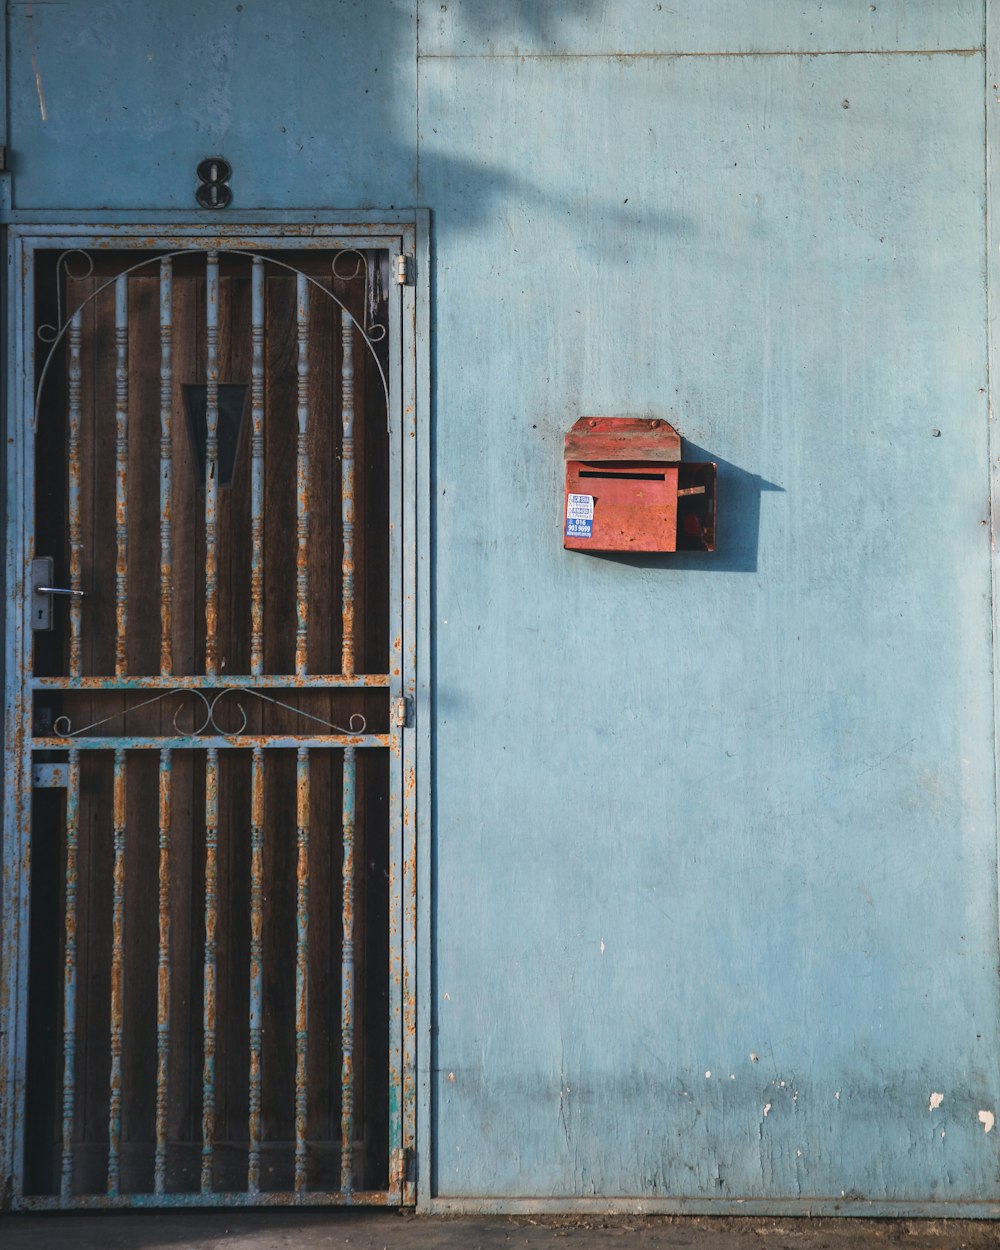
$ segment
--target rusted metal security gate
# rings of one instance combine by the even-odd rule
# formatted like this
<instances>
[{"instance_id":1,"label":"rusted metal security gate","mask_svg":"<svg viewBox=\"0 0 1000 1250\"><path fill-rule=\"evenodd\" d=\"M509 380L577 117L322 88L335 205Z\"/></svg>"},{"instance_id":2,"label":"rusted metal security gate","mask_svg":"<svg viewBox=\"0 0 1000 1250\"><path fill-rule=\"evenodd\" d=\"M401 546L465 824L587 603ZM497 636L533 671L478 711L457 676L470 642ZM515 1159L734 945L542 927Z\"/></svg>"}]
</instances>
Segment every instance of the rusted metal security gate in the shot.
<instances>
[{"instance_id":1,"label":"rusted metal security gate","mask_svg":"<svg viewBox=\"0 0 1000 1250\"><path fill-rule=\"evenodd\" d=\"M413 691L413 290L406 283L410 230L349 232L157 237L128 228L93 235L15 233L8 453L7 707L3 927L3 1200L16 1207L398 1202L409 1198L406 1161L413 1130L413 763L409 729Z\"/></svg>"}]
</instances>

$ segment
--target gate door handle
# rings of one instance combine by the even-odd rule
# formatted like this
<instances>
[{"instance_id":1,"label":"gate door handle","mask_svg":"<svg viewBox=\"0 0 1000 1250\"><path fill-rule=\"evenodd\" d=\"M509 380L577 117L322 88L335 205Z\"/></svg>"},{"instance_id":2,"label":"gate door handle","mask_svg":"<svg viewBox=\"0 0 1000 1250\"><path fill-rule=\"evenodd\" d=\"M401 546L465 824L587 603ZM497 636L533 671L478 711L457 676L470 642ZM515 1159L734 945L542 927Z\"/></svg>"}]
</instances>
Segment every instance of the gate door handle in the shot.
<instances>
[{"instance_id":1,"label":"gate door handle","mask_svg":"<svg viewBox=\"0 0 1000 1250\"><path fill-rule=\"evenodd\" d=\"M52 595L68 596L75 599L84 597L85 591L57 587L47 584L53 579L54 562L52 557L40 557L31 562L31 611L32 629L37 632L53 629Z\"/></svg>"}]
</instances>

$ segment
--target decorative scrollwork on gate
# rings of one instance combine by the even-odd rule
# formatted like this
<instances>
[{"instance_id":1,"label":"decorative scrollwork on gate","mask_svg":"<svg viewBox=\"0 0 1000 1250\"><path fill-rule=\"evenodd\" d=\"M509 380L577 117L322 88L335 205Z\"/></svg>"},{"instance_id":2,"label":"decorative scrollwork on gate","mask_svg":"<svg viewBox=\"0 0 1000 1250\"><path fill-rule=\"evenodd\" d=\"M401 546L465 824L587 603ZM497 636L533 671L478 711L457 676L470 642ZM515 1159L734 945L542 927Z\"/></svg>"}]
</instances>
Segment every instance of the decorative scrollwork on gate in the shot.
<instances>
[{"instance_id":1,"label":"decorative scrollwork on gate","mask_svg":"<svg viewBox=\"0 0 1000 1250\"><path fill-rule=\"evenodd\" d=\"M63 320L62 300L63 284L64 280L70 278L76 281L83 281L93 276L95 265L92 257L85 249L75 248L61 252L56 261L56 324L46 323L39 324L36 329L36 336L45 344L54 345L63 334L74 314L69 314ZM74 257L83 259L85 267L81 273L73 272L70 261Z\"/></svg>"},{"instance_id":2,"label":"decorative scrollwork on gate","mask_svg":"<svg viewBox=\"0 0 1000 1250\"><path fill-rule=\"evenodd\" d=\"M365 317L362 329L370 343L382 342L387 337L387 327L382 323L375 320L377 308L382 296L380 277L377 258L358 249L344 249L334 255L331 265L333 277L342 281L352 281L363 275L365 280ZM347 257L354 257L355 263L353 271L348 273L341 272L337 265Z\"/></svg>"},{"instance_id":3,"label":"decorative scrollwork on gate","mask_svg":"<svg viewBox=\"0 0 1000 1250\"><path fill-rule=\"evenodd\" d=\"M358 736L367 731L367 719L362 713L352 713L345 727L303 710L254 688L253 687L213 687L205 691L192 688L172 688L112 715L75 729L69 716L61 715L53 723L54 737L70 739L87 735L94 730L124 719L130 714L172 698L184 698L191 696L204 707L204 715L197 711L189 728L183 727L179 720L184 710L183 703L174 709L172 719L174 728L178 735L195 739L201 736L214 735L225 737L238 737L245 732L249 723L249 718L243 704L238 701L234 704L241 721L236 727L227 727L216 719L217 711L225 698L232 695L247 696L289 712L336 734L347 736Z\"/></svg>"}]
</instances>

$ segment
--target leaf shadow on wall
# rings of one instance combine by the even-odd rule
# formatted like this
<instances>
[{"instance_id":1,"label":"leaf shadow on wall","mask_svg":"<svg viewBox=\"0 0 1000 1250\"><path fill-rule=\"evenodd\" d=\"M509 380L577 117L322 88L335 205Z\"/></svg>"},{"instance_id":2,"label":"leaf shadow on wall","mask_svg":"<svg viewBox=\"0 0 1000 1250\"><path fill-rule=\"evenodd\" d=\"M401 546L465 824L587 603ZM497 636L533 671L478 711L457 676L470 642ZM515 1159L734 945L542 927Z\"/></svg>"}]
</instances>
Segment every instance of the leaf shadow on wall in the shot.
<instances>
[{"instance_id":1,"label":"leaf shadow on wall","mask_svg":"<svg viewBox=\"0 0 1000 1250\"><path fill-rule=\"evenodd\" d=\"M715 461L718 469L716 496L716 551L710 552L644 553L640 554L592 553L592 558L600 558L632 567L710 573L757 572L762 493L767 492L784 492L784 488L715 454L710 450L682 438L682 461Z\"/></svg>"}]
</instances>

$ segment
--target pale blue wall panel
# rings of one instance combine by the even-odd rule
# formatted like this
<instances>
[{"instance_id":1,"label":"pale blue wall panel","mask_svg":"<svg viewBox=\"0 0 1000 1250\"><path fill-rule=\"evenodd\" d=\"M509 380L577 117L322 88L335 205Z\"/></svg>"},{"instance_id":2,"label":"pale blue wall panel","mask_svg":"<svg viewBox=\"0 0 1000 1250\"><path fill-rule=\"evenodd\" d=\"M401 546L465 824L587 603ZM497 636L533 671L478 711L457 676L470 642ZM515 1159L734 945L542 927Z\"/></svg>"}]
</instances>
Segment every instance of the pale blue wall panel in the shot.
<instances>
[{"instance_id":1,"label":"pale blue wall panel","mask_svg":"<svg viewBox=\"0 0 1000 1250\"><path fill-rule=\"evenodd\" d=\"M534 1195L982 1197L996 1192L995 1142L977 1118L998 1105L995 852L987 485L982 58L954 56L732 59L724 74L709 60L424 61L421 65L421 197L436 208L436 433L436 1188L441 1195ZM698 454L720 460L720 551L714 555L612 561L561 551L561 435L580 414L636 412L674 417Z\"/></svg>"},{"instance_id":2,"label":"pale blue wall panel","mask_svg":"<svg viewBox=\"0 0 1000 1250\"><path fill-rule=\"evenodd\" d=\"M984 0L878 0L782 0L778 4L753 0L587 0L524 0L499 6L495 0L420 0L420 49L422 55L585 55L597 53L678 53L915 50L983 47Z\"/></svg>"},{"instance_id":3,"label":"pale blue wall panel","mask_svg":"<svg viewBox=\"0 0 1000 1250\"><path fill-rule=\"evenodd\" d=\"M360 6L347 0L303 0L279 6L262 0L201 0L196 5L164 0L69 0L58 4L11 3L9 16L12 167L15 205L20 208L194 209L195 167L204 156L223 155L234 165L233 209L332 206L347 208L413 203L415 157L415 0L387 0Z\"/></svg>"}]
</instances>

